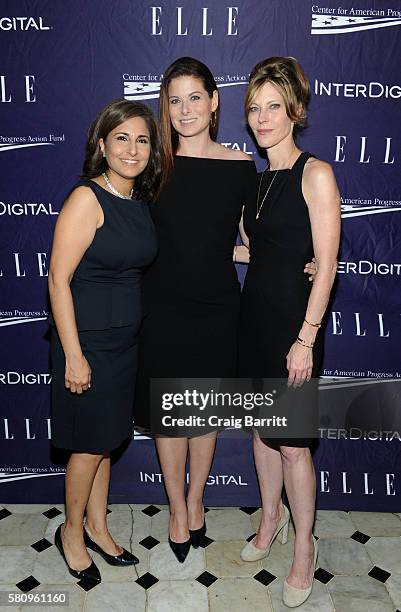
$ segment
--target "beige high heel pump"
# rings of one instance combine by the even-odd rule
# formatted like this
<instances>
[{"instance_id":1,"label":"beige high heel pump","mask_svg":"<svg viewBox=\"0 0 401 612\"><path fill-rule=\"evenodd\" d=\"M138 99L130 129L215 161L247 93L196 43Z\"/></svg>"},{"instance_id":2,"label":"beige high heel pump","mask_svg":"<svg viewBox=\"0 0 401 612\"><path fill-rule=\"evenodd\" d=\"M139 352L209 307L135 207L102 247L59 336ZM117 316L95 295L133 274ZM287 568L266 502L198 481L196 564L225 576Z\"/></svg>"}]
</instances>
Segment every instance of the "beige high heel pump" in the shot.
<instances>
[{"instance_id":1,"label":"beige high heel pump","mask_svg":"<svg viewBox=\"0 0 401 612\"><path fill-rule=\"evenodd\" d=\"M312 590L317 561L318 551L318 547L317 543L315 539L312 534L312 538L314 549L313 571L311 585L304 589L297 588L292 586L288 584L287 580L284 581L283 590L283 603L288 607L292 608L297 607L304 603L308 598Z\"/></svg>"},{"instance_id":2,"label":"beige high heel pump","mask_svg":"<svg viewBox=\"0 0 401 612\"><path fill-rule=\"evenodd\" d=\"M252 541L246 544L239 555L243 561L250 562L261 560L269 555L271 546L276 537L283 544L287 543L288 539L288 534L290 513L287 507L283 504L284 511L278 523L277 527L269 544L265 549L258 548L252 544Z\"/></svg>"}]
</instances>

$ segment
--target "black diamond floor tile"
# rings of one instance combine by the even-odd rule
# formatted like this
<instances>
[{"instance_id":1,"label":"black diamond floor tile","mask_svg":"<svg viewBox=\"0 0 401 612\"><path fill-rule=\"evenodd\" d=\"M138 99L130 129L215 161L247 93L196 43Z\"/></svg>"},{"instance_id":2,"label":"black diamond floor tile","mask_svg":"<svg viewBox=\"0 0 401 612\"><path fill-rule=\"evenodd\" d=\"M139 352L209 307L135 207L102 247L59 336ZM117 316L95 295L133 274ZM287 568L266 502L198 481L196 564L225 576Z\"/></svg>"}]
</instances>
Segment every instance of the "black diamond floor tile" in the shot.
<instances>
[{"instance_id":1,"label":"black diamond floor tile","mask_svg":"<svg viewBox=\"0 0 401 612\"><path fill-rule=\"evenodd\" d=\"M149 505L149 506L143 509L142 512L147 515L147 516L152 517L157 514L161 511L160 509L153 505Z\"/></svg>"},{"instance_id":2,"label":"black diamond floor tile","mask_svg":"<svg viewBox=\"0 0 401 612\"><path fill-rule=\"evenodd\" d=\"M152 536L147 536L147 537L140 541L139 544L140 544L145 548L149 550L150 550L160 543L159 540L156 539Z\"/></svg>"},{"instance_id":3,"label":"black diamond floor tile","mask_svg":"<svg viewBox=\"0 0 401 612\"><path fill-rule=\"evenodd\" d=\"M202 548L206 548L215 541L204 534L200 539L200 547Z\"/></svg>"},{"instance_id":4,"label":"black diamond floor tile","mask_svg":"<svg viewBox=\"0 0 401 612\"><path fill-rule=\"evenodd\" d=\"M50 519L52 519L61 514L62 514L62 512L56 508L54 507L42 513L45 516Z\"/></svg>"},{"instance_id":5,"label":"black diamond floor tile","mask_svg":"<svg viewBox=\"0 0 401 612\"><path fill-rule=\"evenodd\" d=\"M107 512L106 513L107 515L111 513L113 511L109 508L107 508Z\"/></svg>"},{"instance_id":6,"label":"black diamond floor tile","mask_svg":"<svg viewBox=\"0 0 401 612\"><path fill-rule=\"evenodd\" d=\"M147 590L148 589L159 581L157 578L148 572L146 573L136 580L137 583L145 589Z\"/></svg>"},{"instance_id":7,"label":"black diamond floor tile","mask_svg":"<svg viewBox=\"0 0 401 612\"><path fill-rule=\"evenodd\" d=\"M350 537L354 540L362 544L365 544L370 538L371 537L359 531L355 531Z\"/></svg>"},{"instance_id":8,"label":"black diamond floor tile","mask_svg":"<svg viewBox=\"0 0 401 612\"><path fill-rule=\"evenodd\" d=\"M256 533L253 533L253 534L249 536L246 540L247 542L251 542L256 535Z\"/></svg>"},{"instance_id":9,"label":"black diamond floor tile","mask_svg":"<svg viewBox=\"0 0 401 612\"><path fill-rule=\"evenodd\" d=\"M207 507L204 507L204 510L205 514L209 512L211 510Z\"/></svg>"},{"instance_id":10,"label":"black diamond floor tile","mask_svg":"<svg viewBox=\"0 0 401 612\"><path fill-rule=\"evenodd\" d=\"M267 586L276 579L276 576L275 576L269 572L263 569L254 576L255 581L256 580L265 586Z\"/></svg>"},{"instance_id":11,"label":"black diamond floor tile","mask_svg":"<svg viewBox=\"0 0 401 612\"><path fill-rule=\"evenodd\" d=\"M392 575L388 572L377 566L374 566L370 572L369 571L368 575L377 580L383 583L385 583L387 579Z\"/></svg>"},{"instance_id":12,"label":"black diamond floor tile","mask_svg":"<svg viewBox=\"0 0 401 612\"><path fill-rule=\"evenodd\" d=\"M211 586L217 579L214 575L207 571L204 571L196 580L207 588Z\"/></svg>"},{"instance_id":13,"label":"black diamond floor tile","mask_svg":"<svg viewBox=\"0 0 401 612\"><path fill-rule=\"evenodd\" d=\"M249 515L251 515L255 513L259 508L257 507L240 507L239 509L243 512Z\"/></svg>"},{"instance_id":14,"label":"black diamond floor tile","mask_svg":"<svg viewBox=\"0 0 401 612\"><path fill-rule=\"evenodd\" d=\"M48 541L48 540L44 538L35 543L31 545L38 553L42 552L52 546L52 543Z\"/></svg>"},{"instance_id":15,"label":"black diamond floor tile","mask_svg":"<svg viewBox=\"0 0 401 612\"><path fill-rule=\"evenodd\" d=\"M31 575L27 577L27 578L20 582L16 584L17 588L18 588L23 592L28 592L40 585L40 583L35 577Z\"/></svg>"},{"instance_id":16,"label":"black diamond floor tile","mask_svg":"<svg viewBox=\"0 0 401 612\"><path fill-rule=\"evenodd\" d=\"M0 520L12 515L12 513L8 510L6 508L2 508L0 511Z\"/></svg>"},{"instance_id":17,"label":"black diamond floor tile","mask_svg":"<svg viewBox=\"0 0 401 612\"><path fill-rule=\"evenodd\" d=\"M100 582L94 580L86 579L82 579L77 582L77 585L87 592L89 591L100 584Z\"/></svg>"},{"instance_id":18,"label":"black diamond floor tile","mask_svg":"<svg viewBox=\"0 0 401 612\"><path fill-rule=\"evenodd\" d=\"M314 577L321 582L321 583L326 584L335 576L328 571L322 568L318 568L314 573Z\"/></svg>"}]
</instances>

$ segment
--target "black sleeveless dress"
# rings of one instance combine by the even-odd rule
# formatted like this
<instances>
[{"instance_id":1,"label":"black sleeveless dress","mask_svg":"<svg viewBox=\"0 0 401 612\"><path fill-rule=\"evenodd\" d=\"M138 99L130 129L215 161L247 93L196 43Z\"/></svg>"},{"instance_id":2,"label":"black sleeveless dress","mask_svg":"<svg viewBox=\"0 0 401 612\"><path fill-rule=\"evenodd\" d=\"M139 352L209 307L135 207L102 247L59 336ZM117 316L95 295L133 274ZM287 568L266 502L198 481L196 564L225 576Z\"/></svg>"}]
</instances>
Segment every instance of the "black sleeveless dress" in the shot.
<instances>
[{"instance_id":1,"label":"black sleeveless dress","mask_svg":"<svg viewBox=\"0 0 401 612\"><path fill-rule=\"evenodd\" d=\"M248 378L267 378L288 379L286 357L302 326L312 285L303 271L305 265L314 255L308 208L302 193L302 177L305 164L311 155L303 151L291 169L275 171L265 171L260 191L259 206L273 179L269 193L260 212L260 217L256 220L257 190L259 180L244 209L244 226L250 242L250 260L241 299L239 366L240 376ZM319 329L313 349L313 378L319 375L323 351L323 331ZM297 447L308 447L313 439L288 438L271 438L275 444Z\"/></svg>"},{"instance_id":2,"label":"black sleeveless dress","mask_svg":"<svg viewBox=\"0 0 401 612\"><path fill-rule=\"evenodd\" d=\"M135 429L147 430L149 425L149 378L195 378L232 377L236 376L238 329L240 302L240 288L233 260L233 253L242 209L256 178L256 169L253 161L214 159L176 156L173 177L158 201L151 208L159 243L159 254L144 276L143 288L144 317L141 331L135 414Z\"/></svg>"},{"instance_id":3,"label":"black sleeveless dress","mask_svg":"<svg viewBox=\"0 0 401 612\"><path fill-rule=\"evenodd\" d=\"M73 394L64 387L65 357L51 314L48 321L52 325L51 344L52 378L52 442L55 446L78 452L100 453L112 451L132 434L133 401L137 363L138 333L142 317L141 298L141 281L143 270L154 259L157 249L156 236L148 205L145 201L123 199L110 193L89 179L84 179L76 186L87 186L94 192L104 213L104 224L97 230L94 238L75 271L71 284L77 327L82 350L92 370L91 387L81 395Z\"/></svg>"}]
</instances>

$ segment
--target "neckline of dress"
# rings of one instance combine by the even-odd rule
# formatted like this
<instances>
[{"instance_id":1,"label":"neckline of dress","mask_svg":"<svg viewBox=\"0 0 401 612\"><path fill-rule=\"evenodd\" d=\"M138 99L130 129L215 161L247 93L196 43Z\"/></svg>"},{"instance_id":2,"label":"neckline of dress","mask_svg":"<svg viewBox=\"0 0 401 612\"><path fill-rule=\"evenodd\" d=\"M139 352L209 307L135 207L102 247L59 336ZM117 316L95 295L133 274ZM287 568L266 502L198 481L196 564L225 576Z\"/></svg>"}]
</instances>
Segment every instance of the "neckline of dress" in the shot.
<instances>
[{"instance_id":1,"label":"neckline of dress","mask_svg":"<svg viewBox=\"0 0 401 612\"><path fill-rule=\"evenodd\" d=\"M122 203L125 202L130 202L135 204L137 203L141 203L142 201L141 199L127 198L122 198L113 193L100 185L96 182L89 178L87 179L83 179L95 185L104 191L104 192L113 197L118 201Z\"/></svg>"},{"instance_id":2,"label":"neckline of dress","mask_svg":"<svg viewBox=\"0 0 401 612\"><path fill-rule=\"evenodd\" d=\"M236 162L234 163L243 162L249 162L253 163L255 161L252 159L249 160L245 159L236 159L220 158L198 157L194 156L180 155L175 155L175 159L189 159L198 160L213 161Z\"/></svg>"},{"instance_id":3,"label":"neckline of dress","mask_svg":"<svg viewBox=\"0 0 401 612\"><path fill-rule=\"evenodd\" d=\"M271 168L264 170L267 172L287 172L293 170L300 160L306 153L306 151L301 151L300 155L297 158L294 162L291 168L275 169L269 169Z\"/></svg>"}]
</instances>

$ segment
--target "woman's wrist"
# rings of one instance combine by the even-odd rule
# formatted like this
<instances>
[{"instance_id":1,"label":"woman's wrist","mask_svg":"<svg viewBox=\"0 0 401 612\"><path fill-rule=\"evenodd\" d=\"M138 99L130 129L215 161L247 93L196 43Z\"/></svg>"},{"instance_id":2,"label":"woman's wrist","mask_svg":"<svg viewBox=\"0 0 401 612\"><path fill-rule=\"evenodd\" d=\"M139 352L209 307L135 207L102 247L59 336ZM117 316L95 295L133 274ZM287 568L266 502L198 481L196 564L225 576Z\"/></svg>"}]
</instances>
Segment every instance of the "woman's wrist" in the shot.
<instances>
[{"instance_id":1,"label":"woman's wrist","mask_svg":"<svg viewBox=\"0 0 401 612\"><path fill-rule=\"evenodd\" d=\"M295 341L295 343L296 343L303 347L308 349L312 349L314 344L313 341L309 342L302 337L303 336L298 336Z\"/></svg>"}]
</instances>

